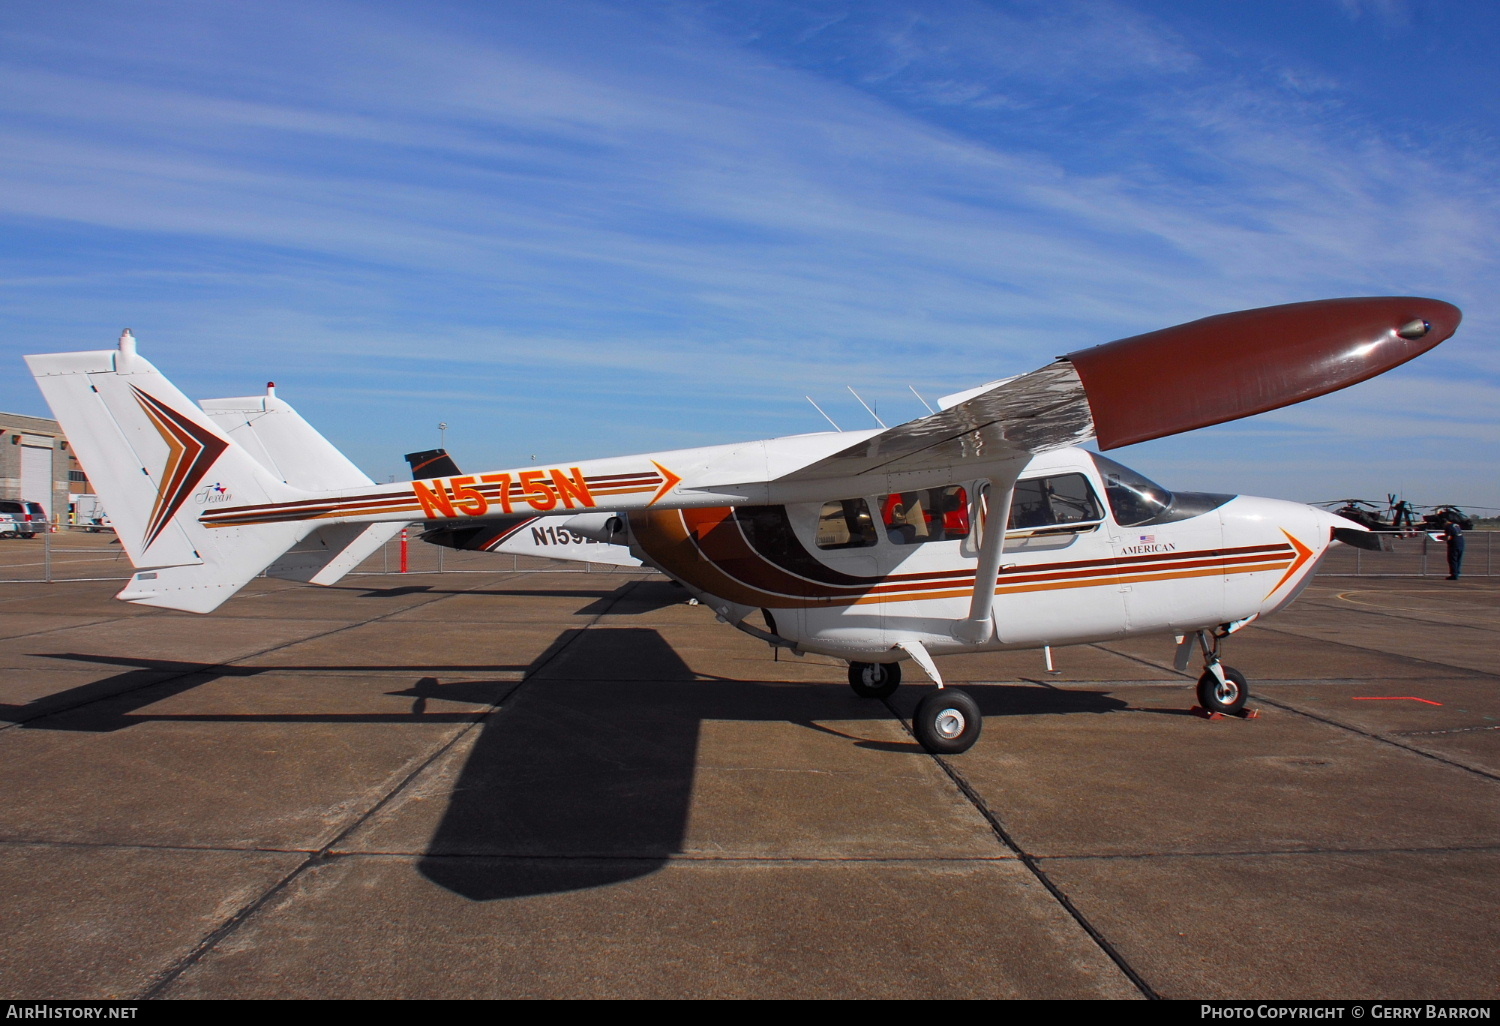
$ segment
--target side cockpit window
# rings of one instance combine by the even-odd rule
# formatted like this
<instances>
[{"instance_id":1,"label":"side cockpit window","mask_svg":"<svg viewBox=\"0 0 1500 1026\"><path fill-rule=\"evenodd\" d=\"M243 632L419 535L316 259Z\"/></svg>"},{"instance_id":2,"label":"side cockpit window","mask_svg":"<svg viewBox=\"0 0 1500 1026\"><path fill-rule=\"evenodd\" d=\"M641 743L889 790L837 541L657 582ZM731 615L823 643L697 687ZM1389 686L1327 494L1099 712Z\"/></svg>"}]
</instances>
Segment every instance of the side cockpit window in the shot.
<instances>
[{"instance_id":1,"label":"side cockpit window","mask_svg":"<svg viewBox=\"0 0 1500 1026\"><path fill-rule=\"evenodd\" d=\"M944 487L889 494L880 497L878 501L885 532L889 542L898 545L912 545L935 541L961 540L969 536L970 530L969 501L967 491L959 484Z\"/></svg>"},{"instance_id":2,"label":"side cockpit window","mask_svg":"<svg viewBox=\"0 0 1500 1026\"><path fill-rule=\"evenodd\" d=\"M1102 508L1085 475L1077 472L1049 477L1021 480L1015 487L1007 530L1024 530L1096 523L1104 518Z\"/></svg>"},{"instance_id":3,"label":"side cockpit window","mask_svg":"<svg viewBox=\"0 0 1500 1026\"><path fill-rule=\"evenodd\" d=\"M1134 471L1112 460L1097 454L1091 454L1104 480L1107 499L1117 523L1125 527L1136 526L1162 517L1173 503L1172 493Z\"/></svg>"},{"instance_id":4,"label":"side cockpit window","mask_svg":"<svg viewBox=\"0 0 1500 1026\"><path fill-rule=\"evenodd\" d=\"M867 502L861 497L824 502L820 511L816 539L817 548L826 550L871 547L877 544L877 533Z\"/></svg>"}]
</instances>

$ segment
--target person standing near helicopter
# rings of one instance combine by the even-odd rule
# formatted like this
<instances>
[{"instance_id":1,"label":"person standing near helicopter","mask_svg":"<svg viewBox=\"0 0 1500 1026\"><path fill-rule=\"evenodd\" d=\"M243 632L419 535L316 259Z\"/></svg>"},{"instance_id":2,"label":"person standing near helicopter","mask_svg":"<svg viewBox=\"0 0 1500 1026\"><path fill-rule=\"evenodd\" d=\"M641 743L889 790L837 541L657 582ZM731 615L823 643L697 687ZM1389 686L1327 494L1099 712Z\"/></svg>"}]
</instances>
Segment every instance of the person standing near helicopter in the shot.
<instances>
[{"instance_id":1,"label":"person standing near helicopter","mask_svg":"<svg viewBox=\"0 0 1500 1026\"><path fill-rule=\"evenodd\" d=\"M1446 518L1442 534L1447 550L1447 559L1450 572L1447 580L1459 580L1466 542L1463 527L1455 516L1450 515Z\"/></svg>"}]
</instances>

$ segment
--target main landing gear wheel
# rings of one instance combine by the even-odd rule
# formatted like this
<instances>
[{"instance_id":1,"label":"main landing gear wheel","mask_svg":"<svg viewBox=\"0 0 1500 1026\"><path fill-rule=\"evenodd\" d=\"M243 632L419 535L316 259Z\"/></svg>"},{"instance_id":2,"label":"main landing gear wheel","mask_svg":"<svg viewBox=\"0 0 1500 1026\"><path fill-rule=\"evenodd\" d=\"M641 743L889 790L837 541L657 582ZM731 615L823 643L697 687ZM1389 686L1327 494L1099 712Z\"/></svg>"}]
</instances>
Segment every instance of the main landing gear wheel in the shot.
<instances>
[{"instance_id":1,"label":"main landing gear wheel","mask_svg":"<svg viewBox=\"0 0 1500 1026\"><path fill-rule=\"evenodd\" d=\"M858 696L868 698L885 698L894 693L901 682L901 669L899 663L872 663L852 662L849 667L848 678L850 685Z\"/></svg>"},{"instance_id":2,"label":"main landing gear wheel","mask_svg":"<svg viewBox=\"0 0 1500 1026\"><path fill-rule=\"evenodd\" d=\"M1200 706L1209 713L1235 714L1242 710L1248 697L1248 685L1245 676L1233 668L1221 666L1225 680L1222 684L1211 670L1206 670L1197 682L1197 695Z\"/></svg>"},{"instance_id":3,"label":"main landing gear wheel","mask_svg":"<svg viewBox=\"0 0 1500 1026\"><path fill-rule=\"evenodd\" d=\"M918 705L912 720L913 732L924 749L933 754L956 754L968 750L979 737L982 727L982 716L975 701L966 693L950 688L941 688L924 696Z\"/></svg>"}]
</instances>

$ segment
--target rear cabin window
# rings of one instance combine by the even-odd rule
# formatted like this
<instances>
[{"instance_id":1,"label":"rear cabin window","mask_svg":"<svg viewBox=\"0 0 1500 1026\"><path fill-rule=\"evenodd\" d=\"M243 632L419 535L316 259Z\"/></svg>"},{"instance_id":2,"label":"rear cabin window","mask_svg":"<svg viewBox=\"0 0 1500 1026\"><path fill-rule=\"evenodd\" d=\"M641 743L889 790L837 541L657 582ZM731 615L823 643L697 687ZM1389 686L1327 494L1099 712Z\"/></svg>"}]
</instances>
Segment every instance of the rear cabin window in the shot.
<instances>
[{"instance_id":1,"label":"rear cabin window","mask_svg":"<svg viewBox=\"0 0 1500 1026\"><path fill-rule=\"evenodd\" d=\"M867 502L862 497L825 502L821 507L817 529L816 544L819 549L829 550L870 547L877 544L877 533Z\"/></svg>"},{"instance_id":2,"label":"rear cabin window","mask_svg":"<svg viewBox=\"0 0 1500 1026\"><path fill-rule=\"evenodd\" d=\"M1035 478L1018 482L1014 491L1007 530L1023 530L1095 522L1103 519L1102 507L1084 474L1073 473L1051 477Z\"/></svg>"},{"instance_id":3,"label":"rear cabin window","mask_svg":"<svg viewBox=\"0 0 1500 1026\"><path fill-rule=\"evenodd\" d=\"M879 498L882 519L888 540L897 545L911 545L934 541L966 539L970 532L969 502L966 490L960 485L889 494Z\"/></svg>"}]
</instances>

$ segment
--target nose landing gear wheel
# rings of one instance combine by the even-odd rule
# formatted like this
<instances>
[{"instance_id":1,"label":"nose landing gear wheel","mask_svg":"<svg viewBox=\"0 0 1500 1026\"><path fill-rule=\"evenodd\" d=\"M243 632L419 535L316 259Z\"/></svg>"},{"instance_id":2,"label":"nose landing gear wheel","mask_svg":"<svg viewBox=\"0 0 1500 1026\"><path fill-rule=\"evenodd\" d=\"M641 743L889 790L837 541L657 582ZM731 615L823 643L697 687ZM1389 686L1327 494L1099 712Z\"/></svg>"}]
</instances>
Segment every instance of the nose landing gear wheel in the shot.
<instances>
[{"instance_id":1,"label":"nose landing gear wheel","mask_svg":"<svg viewBox=\"0 0 1500 1026\"><path fill-rule=\"evenodd\" d=\"M894 693L901 681L901 671L899 663L870 663L854 662L849 665L848 678L851 687L858 696L868 698L885 698Z\"/></svg>"},{"instance_id":2,"label":"nose landing gear wheel","mask_svg":"<svg viewBox=\"0 0 1500 1026\"><path fill-rule=\"evenodd\" d=\"M1248 697L1248 686L1246 678L1238 670L1220 666L1226 680L1222 684L1211 670L1206 670L1197 682L1197 695L1200 706L1209 713L1235 714L1242 710Z\"/></svg>"},{"instance_id":3,"label":"nose landing gear wheel","mask_svg":"<svg viewBox=\"0 0 1500 1026\"><path fill-rule=\"evenodd\" d=\"M982 716L975 701L965 693L951 688L942 688L923 696L913 716L912 725L915 736L924 749L933 754L956 754L968 750L979 737L982 727Z\"/></svg>"}]
</instances>

